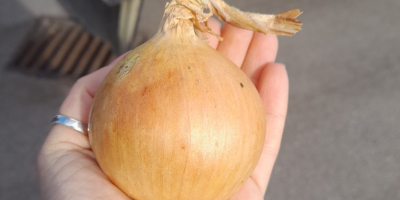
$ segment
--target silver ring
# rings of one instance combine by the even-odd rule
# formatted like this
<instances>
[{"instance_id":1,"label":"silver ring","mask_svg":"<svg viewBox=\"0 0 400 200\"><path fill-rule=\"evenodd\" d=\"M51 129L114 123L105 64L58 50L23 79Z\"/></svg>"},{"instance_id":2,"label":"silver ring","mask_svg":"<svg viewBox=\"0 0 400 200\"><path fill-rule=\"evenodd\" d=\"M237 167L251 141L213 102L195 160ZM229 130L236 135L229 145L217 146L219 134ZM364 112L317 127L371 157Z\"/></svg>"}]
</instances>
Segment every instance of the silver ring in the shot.
<instances>
[{"instance_id":1,"label":"silver ring","mask_svg":"<svg viewBox=\"0 0 400 200\"><path fill-rule=\"evenodd\" d=\"M61 115L56 115L52 120L51 122L54 123L60 124L65 126L70 127L82 133L87 133L87 125L86 125L79 121L75 119L71 118Z\"/></svg>"}]
</instances>

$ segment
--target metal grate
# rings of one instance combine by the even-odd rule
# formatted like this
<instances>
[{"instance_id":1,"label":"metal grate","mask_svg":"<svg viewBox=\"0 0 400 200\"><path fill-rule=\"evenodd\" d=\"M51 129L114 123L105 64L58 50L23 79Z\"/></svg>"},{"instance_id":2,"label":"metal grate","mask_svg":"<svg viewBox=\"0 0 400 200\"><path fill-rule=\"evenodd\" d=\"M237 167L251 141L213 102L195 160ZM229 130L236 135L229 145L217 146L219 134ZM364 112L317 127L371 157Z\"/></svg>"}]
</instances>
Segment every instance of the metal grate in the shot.
<instances>
[{"instance_id":1,"label":"metal grate","mask_svg":"<svg viewBox=\"0 0 400 200\"><path fill-rule=\"evenodd\" d=\"M91 73L108 64L116 58L109 43L101 40L97 37L85 31L83 27L68 19L49 17L41 17L27 37L12 61L12 67L29 73L47 75L66 76L79 77Z\"/></svg>"}]
</instances>

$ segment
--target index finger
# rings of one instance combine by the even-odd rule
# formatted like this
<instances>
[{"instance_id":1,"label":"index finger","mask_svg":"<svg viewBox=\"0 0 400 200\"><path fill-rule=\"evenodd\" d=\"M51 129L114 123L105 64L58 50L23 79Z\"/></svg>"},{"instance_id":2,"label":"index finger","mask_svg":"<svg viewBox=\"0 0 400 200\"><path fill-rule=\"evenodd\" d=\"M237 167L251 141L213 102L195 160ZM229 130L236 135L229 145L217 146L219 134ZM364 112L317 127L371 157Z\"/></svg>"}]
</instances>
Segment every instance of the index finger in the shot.
<instances>
[{"instance_id":1,"label":"index finger","mask_svg":"<svg viewBox=\"0 0 400 200\"><path fill-rule=\"evenodd\" d=\"M219 22L215 19L214 18L210 18L208 21L208 26L214 33L219 34L221 33L221 26L220 22ZM215 49L216 49L219 43L219 41L217 37L208 33L204 33L205 36L207 37L209 46L210 46Z\"/></svg>"}]
</instances>

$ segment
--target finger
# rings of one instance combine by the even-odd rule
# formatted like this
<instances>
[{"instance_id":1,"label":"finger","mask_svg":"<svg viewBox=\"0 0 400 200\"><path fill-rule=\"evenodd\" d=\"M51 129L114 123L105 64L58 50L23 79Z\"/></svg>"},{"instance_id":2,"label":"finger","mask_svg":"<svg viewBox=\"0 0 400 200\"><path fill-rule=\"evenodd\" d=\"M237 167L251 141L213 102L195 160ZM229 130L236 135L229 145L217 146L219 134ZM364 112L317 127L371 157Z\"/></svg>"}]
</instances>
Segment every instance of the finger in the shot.
<instances>
[{"instance_id":1,"label":"finger","mask_svg":"<svg viewBox=\"0 0 400 200\"><path fill-rule=\"evenodd\" d=\"M214 33L219 34L221 33L221 25L219 21L213 18L210 18L207 23L208 23L209 28L211 28L211 29ZM219 43L219 41L217 37L208 33L203 34L206 36L208 40L208 44L213 48L216 49Z\"/></svg>"},{"instance_id":2,"label":"finger","mask_svg":"<svg viewBox=\"0 0 400 200\"><path fill-rule=\"evenodd\" d=\"M248 30L242 29L231 25L227 23L226 22L221 31L221 36L223 37L223 41L218 44L217 50L233 62L238 66L241 67L243 62L245 58L246 53L250 44L253 34L253 32Z\"/></svg>"},{"instance_id":3,"label":"finger","mask_svg":"<svg viewBox=\"0 0 400 200\"><path fill-rule=\"evenodd\" d=\"M257 85L257 80L259 79L262 69L267 63L274 63L277 55L278 47L278 40L276 35L265 35L261 33L255 33L250 44L247 54L243 63L242 70L245 72L255 85Z\"/></svg>"},{"instance_id":4,"label":"finger","mask_svg":"<svg viewBox=\"0 0 400 200\"><path fill-rule=\"evenodd\" d=\"M108 73L118 61L122 59L126 54L124 54L115 60L109 65L100 69L93 73L85 76L79 79L74 85L70 91L68 95L64 101L59 111L63 115L76 119L84 123L88 123L88 117L92 102L94 96L98 88L105 77Z\"/></svg>"},{"instance_id":5,"label":"finger","mask_svg":"<svg viewBox=\"0 0 400 200\"><path fill-rule=\"evenodd\" d=\"M265 143L261 157L256 167L251 176L260 188L260 190L264 193L267 187L274 164L279 151L285 122L288 100L288 88L289 86L287 73L284 65L275 63L271 63L266 65L261 74L259 83L258 84L258 90L265 107L266 120L267 122Z\"/></svg>"},{"instance_id":6,"label":"finger","mask_svg":"<svg viewBox=\"0 0 400 200\"><path fill-rule=\"evenodd\" d=\"M230 200L258 200L263 199L264 194L258 189L258 186L250 177L236 193L234 196L229 199Z\"/></svg>"}]
</instances>

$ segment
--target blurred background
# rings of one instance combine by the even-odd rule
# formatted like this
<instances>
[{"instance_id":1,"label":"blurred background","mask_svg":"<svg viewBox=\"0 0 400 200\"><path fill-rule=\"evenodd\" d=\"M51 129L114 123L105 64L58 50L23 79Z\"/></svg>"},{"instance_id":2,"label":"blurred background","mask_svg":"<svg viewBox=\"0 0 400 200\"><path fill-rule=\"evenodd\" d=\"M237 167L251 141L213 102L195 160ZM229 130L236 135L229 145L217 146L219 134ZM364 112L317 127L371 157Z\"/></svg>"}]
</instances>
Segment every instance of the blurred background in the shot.
<instances>
[{"instance_id":1,"label":"blurred background","mask_svg":"<svg viewBox=\"0 0 400 200\"><path fill-rule=\"evenodd\" d=\"M284 200L400 199L400 0L359 0L343 1L321 0L226 0L230 4L246 11L275 14L298 7L304 12L298 19L303 22L303 30L293 37L279 37L280 46L277 61L286 64L290 80L290 98L287 122L280 153L266 194L265 199ZM40 199L36 171L36 156L51 126L49 121L53 118L76 78L104 66L122 52L151 38L157 31L166 0L137 0L120 4L116 1L84 0L0 0L0 199Z\"/></svg>"}]
</instances>

